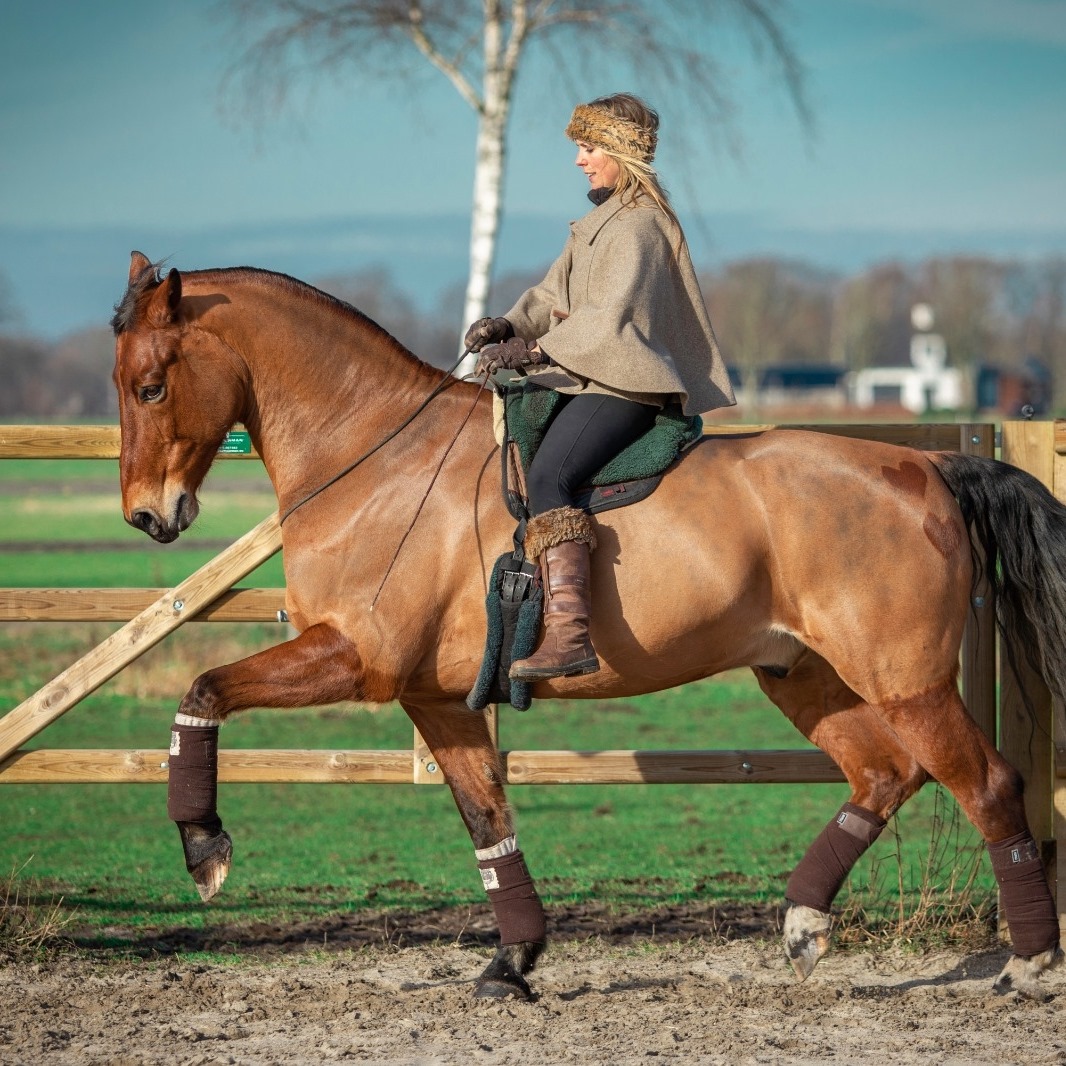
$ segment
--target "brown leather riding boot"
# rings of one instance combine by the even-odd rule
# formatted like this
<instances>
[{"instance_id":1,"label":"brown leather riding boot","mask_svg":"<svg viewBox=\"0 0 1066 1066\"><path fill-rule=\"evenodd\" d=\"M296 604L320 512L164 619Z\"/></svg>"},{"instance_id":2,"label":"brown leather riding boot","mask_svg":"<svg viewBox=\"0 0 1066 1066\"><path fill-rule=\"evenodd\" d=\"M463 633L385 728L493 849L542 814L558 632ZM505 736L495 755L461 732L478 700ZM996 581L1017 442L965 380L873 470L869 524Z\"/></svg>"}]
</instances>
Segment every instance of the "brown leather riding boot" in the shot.
<instances>
[{"instance_id":1,"label":"brown leather riding boot","mask_svg":"<svg viewBox=\"0 0 1066 1066\"><path fill-rule=\"evenodd\" d=\"M588 516L577 508L560 508L534 517L527 528L526 546L542 546L539 555L544 591L544 635L538 648L531 656L512 664L508 675L514 680L533 681L592 673L600 667L588 634L590 611L590 554L594 539ZM556 541L557 535L567 538Z\"/></svg>"}]
</instances>

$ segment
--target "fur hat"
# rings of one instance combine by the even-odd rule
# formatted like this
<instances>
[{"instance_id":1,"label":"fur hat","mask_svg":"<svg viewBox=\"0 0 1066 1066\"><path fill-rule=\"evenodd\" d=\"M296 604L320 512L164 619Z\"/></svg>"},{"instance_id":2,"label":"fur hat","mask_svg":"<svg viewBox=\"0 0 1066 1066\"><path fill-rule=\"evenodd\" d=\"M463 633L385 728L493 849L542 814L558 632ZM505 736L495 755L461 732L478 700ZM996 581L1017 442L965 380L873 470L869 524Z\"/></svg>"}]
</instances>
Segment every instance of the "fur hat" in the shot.
<instances>
[{"instance_id":1,"label":"fur hat","mask_svg":"<svg viewBox=\"0 0 1066 1066\"><path fill-rule=\"evenodd\" d=\"M568 138L576 142L582 142L616 154L636 159L646 164L651 162L654 157L657 141L657 133L626 118L617 116L606 108L592 104L581 104L575 108L565 132Z\"/></svg>"}]
</instances>

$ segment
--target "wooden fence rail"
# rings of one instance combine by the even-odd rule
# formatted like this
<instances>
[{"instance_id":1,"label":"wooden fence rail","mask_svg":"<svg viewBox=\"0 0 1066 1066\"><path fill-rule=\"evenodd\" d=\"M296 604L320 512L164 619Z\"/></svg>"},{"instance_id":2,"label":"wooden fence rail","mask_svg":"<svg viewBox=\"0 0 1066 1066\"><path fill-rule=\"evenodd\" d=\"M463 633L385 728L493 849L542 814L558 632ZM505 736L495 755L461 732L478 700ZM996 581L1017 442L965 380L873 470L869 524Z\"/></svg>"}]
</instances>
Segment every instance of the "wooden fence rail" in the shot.
<instances>
[{"instance_id":1,"label":"wooden fence rail","mask_svg":"<svg viewBox=\"0 0 1066 1066\"><path fill-rule=\"evenodd\" d=\"M125 622L124 626L0 719L0 783L53 782L163 782L167 778L165 750L72 750L24 749L25 743L174 630L189 621L259 621L283 619L284 589L235 589L231 587L281 548L277 516L269 517L174 589L120 589L0 588L0 621ZM1050 871L1066 887L1066 846L1055 847L1066 827L1066 736L1056 734L1050 696L1032 677L1015 678L1005 665L997 670L997 643L991 610L979 592L964 640L961 663L962 695L975 719L1025 777L1027 806L1035 838L1043 841ZM812 783L844 780L837 766L817 749L772 751L503 751L509 784L610 783ZM220 781L440 783L443 778L417 731L411 749L383 751L313 750L231 750L220 752ZM0 426L0 458L118 458L119 434L116 426ZM996 446L994 426L983 423L956 424L814 425L792 427L884 441L929 450L954 450L992 457ZM1002 458L1033 473L1066 503L1066 422L1016 422L1002 426ZM707 434L755 432L772 427L708 425ZM1034 725L1019 694L1022 683L1035 698L1040 720ZM1060 900L1060 917L1066 927L1066 898ZM226 460L258 458L253 454L223 456ZM496 729L495 707L486 712Z\"/></svg>"}]
</instances>

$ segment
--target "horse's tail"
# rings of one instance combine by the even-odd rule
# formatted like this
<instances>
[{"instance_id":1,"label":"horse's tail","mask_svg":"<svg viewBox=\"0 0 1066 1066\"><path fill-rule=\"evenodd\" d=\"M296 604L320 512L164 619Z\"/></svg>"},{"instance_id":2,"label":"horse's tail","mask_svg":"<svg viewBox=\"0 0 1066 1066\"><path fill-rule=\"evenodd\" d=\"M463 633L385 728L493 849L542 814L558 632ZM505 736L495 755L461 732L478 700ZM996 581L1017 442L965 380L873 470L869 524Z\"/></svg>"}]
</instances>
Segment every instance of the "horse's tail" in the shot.
<instances>
[{"instance_id":1,"label":"horse's tail","mask_svg":"<svg viewBox=\"0 0 1066 1066\"><path fill-rule=\"evenodd\" d=\"M1022 647L1030 664L1057 697L1063 699L1066 687L1066 506L1060 503L1039 480L1021 469L993 459L950 452L939 452L928 455L957 499L973 543L977 541L984 553L983 569L975 552L975 584L984 569L994 598L997 622L1012 666L1016 667L1015 648Z\"/></svg>"}]
</instances>

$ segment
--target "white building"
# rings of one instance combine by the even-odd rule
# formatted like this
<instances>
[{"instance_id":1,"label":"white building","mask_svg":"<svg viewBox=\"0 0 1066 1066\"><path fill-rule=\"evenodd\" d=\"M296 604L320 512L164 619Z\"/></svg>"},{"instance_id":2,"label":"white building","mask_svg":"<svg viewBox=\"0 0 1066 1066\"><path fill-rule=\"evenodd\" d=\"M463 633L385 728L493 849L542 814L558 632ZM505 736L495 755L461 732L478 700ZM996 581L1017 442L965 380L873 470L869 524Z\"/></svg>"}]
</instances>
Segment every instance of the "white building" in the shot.
<instances>
[{"instance_id":1,"label":"white building","mask_svg":"<svg viewBox=\"0 0 1066 1066\"><path fill-rule=\"evenodd\" d=\"M888 405L901 406L917 415L933 410L953 410L964 406L964 380L961 371L947 366L946 343L941 335L926 331L932 326L932 311L925 305L917 305L912 311L912 322L919 331L912 335L910 350L910 366L866 368L855 373L851 380L852 402L860 408Z\"/></svg>"}]
</instances>

